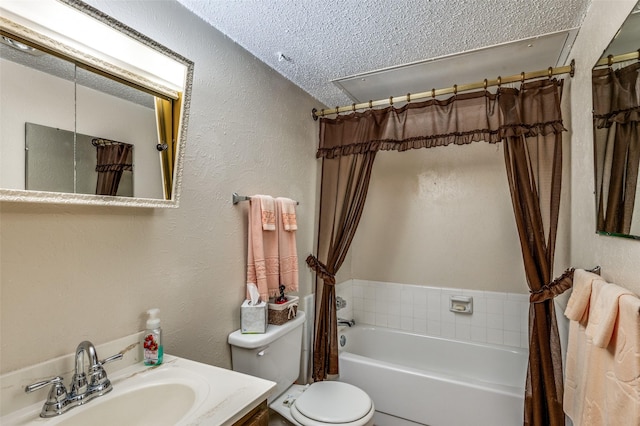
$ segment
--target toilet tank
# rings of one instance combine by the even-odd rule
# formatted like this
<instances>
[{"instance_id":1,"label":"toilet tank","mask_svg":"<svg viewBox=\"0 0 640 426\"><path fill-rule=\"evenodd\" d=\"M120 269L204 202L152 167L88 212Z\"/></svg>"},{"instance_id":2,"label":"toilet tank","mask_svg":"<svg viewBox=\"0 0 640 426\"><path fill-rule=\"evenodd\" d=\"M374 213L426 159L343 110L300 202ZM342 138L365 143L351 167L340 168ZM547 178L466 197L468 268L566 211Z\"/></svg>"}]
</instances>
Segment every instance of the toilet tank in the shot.
<instances>
[{"instance_id":1,"label":"toilet tank","mask_svg":"<svg viewBox=\"0 0 640 426\"><path fill-rule=\"evenodd\" d=\"M269 325L265 334L242 334L239 329L229 335L228 342L231 346L232 364L232 370L273 381L277 384L274 392L269 399L269 403L283 393L298 378L299 374L302 343L302 335L305 313L299 310L296 317L282 325Z\"/></svg>"}]
</instances>

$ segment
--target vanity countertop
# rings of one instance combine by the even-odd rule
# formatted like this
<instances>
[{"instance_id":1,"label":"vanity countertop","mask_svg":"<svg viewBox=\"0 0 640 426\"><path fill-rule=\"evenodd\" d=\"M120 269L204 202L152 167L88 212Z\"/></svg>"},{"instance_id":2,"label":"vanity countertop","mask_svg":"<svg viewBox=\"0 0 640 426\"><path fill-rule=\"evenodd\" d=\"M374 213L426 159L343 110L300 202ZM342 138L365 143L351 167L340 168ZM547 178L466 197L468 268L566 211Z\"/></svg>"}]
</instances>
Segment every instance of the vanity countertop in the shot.
<instances>
[{"instance_id":1,"label":"vanity countertop","mask_svg":"<svg viewBox=\"0 0 640 426\"><path fill-rule=\"evenodd\" d=\"M39 418L39 413L44 400L0 417L0 422L3 426L18 425L63 425L84 424L88 421L94 426L104 424L146 424L143 416L144 410L168 411L161 419L169 423L156 422L153 424L205 425L232 425L265 400L275 387L275 383L233 371L165 354L164 363L155 367L145 366L141 361L108 375L114 388L111 392L95 399L87 404L76 407L61 415L48 419ZM179 406L176 400L184 397L187 401L183 413L172 413L168 407ZM160 391L160 398L151 395L147 390L154 387ZM183 393L179 396L172 394L178 390ZM173 414L179 417L169 420ZM47 392L43 392L45 399Z\"/></svg>"}]
</instances>

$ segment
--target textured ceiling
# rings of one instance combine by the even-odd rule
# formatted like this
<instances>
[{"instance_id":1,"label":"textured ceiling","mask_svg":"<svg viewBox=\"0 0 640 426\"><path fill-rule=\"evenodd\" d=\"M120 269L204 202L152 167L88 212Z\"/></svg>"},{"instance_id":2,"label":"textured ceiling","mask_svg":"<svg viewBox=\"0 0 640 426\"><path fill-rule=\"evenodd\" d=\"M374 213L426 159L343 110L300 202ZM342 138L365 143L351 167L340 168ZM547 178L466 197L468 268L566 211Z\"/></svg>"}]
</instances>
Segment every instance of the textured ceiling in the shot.
<instances>
[{"instance_id":1,"label":"textured ceiling","mask_svg":"<svg viewBox=\"0 0 640 426\"><path fill-rule=\"evenodd\" d=\"M387 68L474 50L580 27L591 0L316 0L178 0L180 3L327 106L348 105L354 100L331 81L338 79ZM469 63L461 84L479 81L486 77L494 78L498 75L479 75L474 64ZM488 61L509 61L509 54L493 55L491 49L484 49ZM545 69L551 65L542 57L539 69ZM386 96L407 94L398 86L397 91ZM425 91L434 86L426 86Z\"/></svg>"}]
</instances>

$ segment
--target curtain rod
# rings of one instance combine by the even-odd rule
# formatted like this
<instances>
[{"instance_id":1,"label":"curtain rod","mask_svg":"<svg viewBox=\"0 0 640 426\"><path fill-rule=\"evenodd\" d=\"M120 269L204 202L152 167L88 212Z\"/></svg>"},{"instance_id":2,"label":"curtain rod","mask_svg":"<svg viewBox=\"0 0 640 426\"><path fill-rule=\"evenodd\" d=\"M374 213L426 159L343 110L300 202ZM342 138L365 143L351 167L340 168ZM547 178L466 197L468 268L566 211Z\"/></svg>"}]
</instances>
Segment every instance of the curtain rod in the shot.
<instances>
[{"instance_id":1,"label":"curtain rod","mask_svg":"<svg viewBox=\"0 0 640 426\"><path fill-rule=\"evenodd\" d=\"M441 95L466 91L494 86L500 86L503 84L545 77L551 78L554 75L564 74L569 73L572 78L575 72L575 60L571 60L570 65L555 68L550 67L546 70L541 70L527 73L523 72L519 74L506 77L499 77L494 80L489 80L485 79L481 82L459 85L455 85L451 87L439 89L431 89L431 91L412 94L408 93L405 95L372 101L333 108L317 110L316 108L312 108L312 117L315 121L320 117L331 114L337 114L341 112L354 111L361 109L369 109L377 106L392 105L396 102L409 102L420 99Z\"/></svg>"},{"instance_id":2,"label":"curtain rod","mask_svg":"<svg viewBox=\"0 0 640 426\"><path fill-rule=\"evenodd\" d=\"M636 59L640 59L640 49L636 51L623 54L615 55L609 55L601 59L596 63L595 67L604 66L610 66L614 63L622 62Z\"/></svg>"}]
</instances>

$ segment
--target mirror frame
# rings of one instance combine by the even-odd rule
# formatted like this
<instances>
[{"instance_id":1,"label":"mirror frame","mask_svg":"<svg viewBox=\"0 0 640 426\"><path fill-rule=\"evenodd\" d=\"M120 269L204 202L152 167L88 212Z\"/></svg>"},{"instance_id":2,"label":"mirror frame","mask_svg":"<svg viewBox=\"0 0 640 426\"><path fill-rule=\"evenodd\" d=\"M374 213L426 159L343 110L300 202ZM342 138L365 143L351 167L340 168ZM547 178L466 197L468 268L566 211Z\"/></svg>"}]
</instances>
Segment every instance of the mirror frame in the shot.
<instances>
[{"instance_id":1,"label":"mirror frame","mask_svg":"<svg viewBox=\"0 0 640 426\"><path fill-rule=\"evenodd\" d=\"M140 43L146 47L150 48L185 67L185 78L182 96L182 109L178 134L178 141L174 159L171 199L160 199L108 196L88 194L50 192L12 189L0 189L0 202L22 202L79 205L119 206L153 208L178 208L182 182L184 155L186 144L193 77L194 62L186 58L80 0L57 0L77 11ZM94 67L115 79L121 80L142 90L146 87L158 93L176 93L173 90L141 75L136 75L104 60L84 54L73 47L67 46L53 40L55 46L48 46L53 41L36 30L27 28L24 34L20 34L20 24L8 31L6 26L12 26L12 21L0 16L0 28L14 35L46 48L55 47L56 55L61 53L73 62L80 62Z\"/></svg>"}]
</instances>

